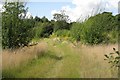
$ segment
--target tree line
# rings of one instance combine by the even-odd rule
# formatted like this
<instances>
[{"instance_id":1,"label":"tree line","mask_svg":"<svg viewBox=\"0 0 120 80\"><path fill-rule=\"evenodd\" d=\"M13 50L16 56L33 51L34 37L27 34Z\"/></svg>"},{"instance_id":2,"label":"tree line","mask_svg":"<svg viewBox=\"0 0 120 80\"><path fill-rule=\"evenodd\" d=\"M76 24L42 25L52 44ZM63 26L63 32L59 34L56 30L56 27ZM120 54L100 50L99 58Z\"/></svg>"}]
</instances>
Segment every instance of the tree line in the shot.
<instances>
[{"instance_id":1,"label":"tree line","mask_svg":"<svg viewBox=\"0 0 120 80\"><path fill-rule=\"evenodd\" d=\"M53 20L48 20L45 16L41 18L37 16L34 18L31 16L30 18L26 18L26 15L28 11L28 8L25 8L25 3L21 2L5 2L4 6L2 7L6 10L3 12L2 13L2 45L4 49L7 48L14 49L12 48L17 48L19 47L28 45L28 44L32 39L43 38L48 38L52 36L64 38L66 38L71 41L78 41L85 44L92 44L111 43L117 43L118 35L118 20L119 14L114 16L111 12L106 12L100 13L94 16L89 17L88 19L83 22L71 22L68 15L66 15L64 10L61 11L61 13L57 13L53 15Z\"/></svg>"}]
</instances>

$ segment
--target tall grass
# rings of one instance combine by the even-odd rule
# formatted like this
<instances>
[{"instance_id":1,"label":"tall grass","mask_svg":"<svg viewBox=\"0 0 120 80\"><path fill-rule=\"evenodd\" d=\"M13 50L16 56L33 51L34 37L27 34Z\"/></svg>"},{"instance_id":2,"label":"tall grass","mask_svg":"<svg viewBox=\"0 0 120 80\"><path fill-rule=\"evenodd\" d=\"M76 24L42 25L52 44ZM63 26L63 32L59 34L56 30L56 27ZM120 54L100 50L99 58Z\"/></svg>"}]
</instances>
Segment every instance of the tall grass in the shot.
<instances>
[{"instance_id":1,"label":"tall grass","mask_svg":"<svg viewBox=\"0 0 120 80\"><path fill-rule=\"evenodd\" d=\"M28 47L26 47L12 51L6 50L4 50L2 54L3 58L3 73L4 77L18 77L29 78L27 77L36 78L117 78L117 70L113 68L111 68L110 64L103 60L105 59L104 54L108 54L111 52L113 52L112 48L115 47L117 50L117 44L99 45L92 46L88 45L79 44L79 43L74 44L68 41L66 41L59 39L45 39L40 41L43 42L38 44L39 45ZM27 63L27 65L25 66L21 66L24 65ZM40 56L43 55L42 57ZM61 58L63 59L60 59Z\"/></svg>"},{"instance_id":2,"label":"tall grass","mask_svg":"<svg viewBox=\"0 0 120 80\"><path fill-rule=\"evenodd\" d=\"M117 69L115 68L111 68L111 65L106 61L104 61L105 57L104 58L104 54L108 54L112 52L113 52L113 48L114 46L117 50L118 48L118 44L108 44L92 45L84 45L80 43L76 43L76 44L71 43L68 41L58 41L53 39L53 41L49 39L47 40L49 43L49 44L53 44L53 48L52 50L57 52L55 53L61 53L65 54L63 56L63 60L59 62L58 66L57 66L58 68L57 69L59 70L55 71L54 70L52 71L58 74L53 74L55 73L51 74L56 76L53 77L70 78L70 77L73 78L80 78L78 77L83 78L117 78Z\"/></svg>"},{"instance_id":3,"label":"tall grass","mask_svg":"<svg viewBox=\"0 0 120 80\"><path fill-rule=\"evenodd\" d=\"M116 46L115 44L111 45L113 44L109 44L107 45L102 45L90 46L86 46L84 45L78 48L78 49L82 49L80 51L82 50L82 54L79 55L81 55L81 59L80 62L81 60L80 65L81 65L80 69L81 67L80 71L81 69L80 73L82 78L117 78L117 69L115 68L111 68L111 65L106 61L104 61L105 57L104 58L104 54L108 54L114 51L112 49L114 46L117 50L118 47L116 43Z\"/></svg>"},{"instance_id":4,"label":"tall grass","mask_svg":"<svg viewBox=\"0 0 120 80\"><path fill-rule=\"evenodd\" d=\"M12 50L3 50L2 53L2 66L3 70L2 68L4 74L5 71L8 71L12 69L12 70L16 68L21 67L21 66L26 64L32 60L35 59L39 58L41 55L45 54L47 50L47 46L46 43L39 43L38 45L34 46L27 47L21 48L14 50L10 51Z\"/></svg>"}]
</instances>

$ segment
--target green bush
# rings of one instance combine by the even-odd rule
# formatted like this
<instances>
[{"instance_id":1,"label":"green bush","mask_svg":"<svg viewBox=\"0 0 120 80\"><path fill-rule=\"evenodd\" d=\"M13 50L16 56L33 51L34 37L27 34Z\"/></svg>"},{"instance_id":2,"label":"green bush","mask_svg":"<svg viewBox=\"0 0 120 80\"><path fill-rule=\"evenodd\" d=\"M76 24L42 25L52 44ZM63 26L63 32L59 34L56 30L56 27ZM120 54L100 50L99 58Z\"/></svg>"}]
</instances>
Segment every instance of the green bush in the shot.
<instances>
[{"instance_id":1,"label":"green bush","mask_svg":"<svg viewBox=\"0 0 120 80\"><path fill-rule=\"evenodd\" d=\"M117 26L115 18L112 14L113 13L105 12L104 13L96 15L96 16L91 17L87 20L82 23L78 23L78 22L72 24L71 32L71 36L74 40L79 41L81 41L83 43L95 44L104 43L111 43L109 42L115 43L117 40L117 35L116 37L117 33Z\"/></svg>"},{"instance_id":2,"label":"green bush","mask_svg":"<svg viewBox=\"0 0 120 80\"><path fill-rule=\"evenodd\" d=\"M70 31L68 30L59 30L55 32L55 35L58 37L70 37Z\"/></svg>"},{"instance_id":3,"label":"green bush","mask_svg":"<svg viewBox=\"0 0 120 80\"><path fill-rule=\"evenodd\" d=\"M17 2L12 2L10 3L5 3L3 7L6 9L3 13L2 11L2 47L5 48L15 48L26 45L30 42L33 36L32 35L32 29L34 25L34 21L33 23L32 19L33 21L32 16L30 19L24 18L27 17L20 14L22 13L26 14L27 13L27 9L25 9L25 7L23 3Z\"/></svg>"},{"instance_id":4,"label":"green bush","mask_svg":"<svg viewBox=\"0 0 120 80\"><path fill-rule=\"evenodd\" d=\"M53 25L51 23L47 22L46 23L38 22L33 29L34 33L34 38L43 38L41 37L45 38L48 37L52 34L53 30Z\"/></svg>"},{"instance_id":5,"label":"green bush","mask_svg":"<svg viewBox=\"0 0 120 80\"><path fill-rule=\"evenodd\" d=\"M54 23L54 32L57 32L55 31L65 29L69 30L70 28L69 22L68 24L66 21L57 21L55 22Z\"/></svg>"},{"instance_id":6,"label":"green bush","mask_svg":"<svg viewBox=\"0 0 120 80\"><path fill-rule=\"evenodd\" d=\"M120 52L118 51L114 48L113 49L114 52L112 53L107 54L109 55L105 54L104 57L105 55L105 59L103 60L107 60L109 64L110 62L112 68L113 67L119 67L120 69Z\"/></svg>"},{"instance_id":7,"label":"green bush","mask_svg":"<svg viewBox=\"0 0 120 80\"><path fill-rule=\"evenodd\" d=\"M82 33L83 27L82 23L73 23L71 29L71 34L70 34L73 39L79 41L80 41Z\"/></svg>"},{"instance_id":8,"label":"green bush","mask_svg":"<svg viewBox=\"0 0 120 80\"><path fill-rule=\"evenodd\" d=\"M86 26L88 30L89 31L85 34L87 34L86 39L85 39L87 43L94 44L102 43L106 43L110 42L111 38L108 36L110 32L114 30L115 26L114 27L114 22L115 22L114 18L111 13L110 13L104 12L106 13L99 14L93 17L92 17L87 21L86 22L85 26ZM87 27L88 25L90 27ZM87 24L88 23L90 24Z\"/></svg>"}]
</instances>

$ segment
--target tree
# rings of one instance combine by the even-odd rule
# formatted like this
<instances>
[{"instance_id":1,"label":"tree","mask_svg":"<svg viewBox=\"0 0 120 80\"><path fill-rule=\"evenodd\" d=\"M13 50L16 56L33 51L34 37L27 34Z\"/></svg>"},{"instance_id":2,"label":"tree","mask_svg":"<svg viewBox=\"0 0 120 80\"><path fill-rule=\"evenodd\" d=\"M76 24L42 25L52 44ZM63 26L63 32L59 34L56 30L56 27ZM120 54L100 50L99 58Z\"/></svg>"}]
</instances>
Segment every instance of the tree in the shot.
<instances>
[{"instance_id":1,"label":"tree","mask_svg":"<svg viewBox=\"0 0 120 80\"><path fill-rule=\"evenodd\" d=\"M89 20L87 20L82 23L75 23L72 25L71 32L72 38L73 38L78 41L80 41L84 43L95 44L103 43L107 43L109 42L113 43L117 42L117 33L118 35L117 31L117 27L118 23L115 22L117 22L116 17L111 14L113 13L108 12L104 12L100 14L98 14L89 18L87 19Z\"/></svg>"},{"instance_id":2,"label":"tree","mask_svg":"<svg viewBox=\"0 0 120 80\"><path fill-rule=\"evenodd\" d=\"M54 22L54 29L55 33L57 30L61 30L65 29L69 30L70 28L69 23L68 23L64 21L58 21Z\"/></svg>"},{"instance_id":3,"label":"tree","mask_svg":"<svg viewBox=\"0 0 120 80\"><path fill-rule=\"evenodd\" d=\"M70 24L68 22L70 21L69 16L65 14L65 10L61 10L61 13L56 13L52 16L55 16L53 17L55 21L56 19L56 22L54 22L54 32L57 32L55 31L65 29L69 30L70 28Z\"/></svg>"},{"instance_id":4,"label":"tree","mask_svg":"<svg viewBox=\"0 0 120 80\"><path fill-rule=\"evenodd\" d=\"M53 24L48 22L43 22L45 23L39 22L37 23L36 24L34 28L33 27L34 34L34 38L39 38L44 37L42 38L49 37L49 35L51 35L53 31Z\"/></svg>"},{"instance_id":5,"label":"tree","mask_svg":"<svg viewBox=\"0 0 120 80\"><path fill-rule=\"evenodd\" d=\"M44 15L41 20L43 21L41 22L49 22L49 21Z\"/></svg>"},{"instance_id":6,"label":"tree","mask_svg":"<svg viewBox=\"0 0 120 80\"><path fill-rule=\"evenodd\" d=\"M37 16L35 16L34 20L37 22L41 21L41 19Z\"/></svg>"},{"instance_id":7,"label":"tree","mask_svg":"<svg viewBox=\"0 0 120 80\"><path fill-rule=\"evenodd\" d=\"M115 23L115 21L116 23L115 18L112 14L113 13L108 12L104 12L100 14L98 14L95 16L91 17L86 21L84 23L84 29L82 34L83 34L85 35L81 38L86 42L92 44L96 44L104 42L105 43L111 42L110 41L114 38L112 37L111 36L111 32L113 31L118 32L114 30L116 29ZM116 37L115 39L117 40Z\"/></svg>"},{"instance_id":8,"label":"tree","mask_svg":"<svg viewBox=\"0 0 120 80\"><path fill-rule=\"evenodd\" d=\"M53 19L55 19L57 21L64 21L69 22L70 21L69 16L65 14L65 10L61 10L61 12L60 13L56 13L52 16L54 16Z\"/></svg>"},{"instance_id":9,"label":"tree","mask_svg":"<svg viewBox=\"0 0 120 80\"><path fill-rule=\"evenodd\" d=\"M5 2L4 7L3 7L5 10L6 11L2 12L2 42L3 48L14 48L22 46L27 45L32 38L31 33L32 32L31 29L33 26L34 25L28 25L31 23L29 19L25 19L27 13L27 9L25 9L25 3L21 2ZM22 15L23 14L25 15Z\"/></svg>"}]
</instances>

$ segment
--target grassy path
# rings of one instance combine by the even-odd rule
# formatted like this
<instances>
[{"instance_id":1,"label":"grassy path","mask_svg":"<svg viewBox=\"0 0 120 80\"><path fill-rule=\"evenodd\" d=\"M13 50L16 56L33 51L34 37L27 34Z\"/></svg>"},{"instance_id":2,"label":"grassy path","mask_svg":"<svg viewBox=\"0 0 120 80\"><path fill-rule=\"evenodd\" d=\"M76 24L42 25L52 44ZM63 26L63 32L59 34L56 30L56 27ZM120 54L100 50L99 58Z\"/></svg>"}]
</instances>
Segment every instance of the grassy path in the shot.
<instances>
[{"instance_id":1,"label":"grassy path","mask_svg":"<svg viewBox=\"0 0 120 80\"><path fill-rule=\"evenodd\" d=\"M42 41L43 43L47 43L48 49L47 53L39 58L34 60L26 66L22 67L21 68L20 70L16 70L12 71L14 77L29 78L114 78L116 77L115 73L117 72L111 72L111 68L109 68L110 65L105 62L104 59L104 53L108 53L112 51L110 51L114 46L114 45L109 47L107 46L87 46L75 46L71 43L66 41L54 41L51 39L47 39ZM113 71L115 71L114 68Z\"/></svg>"},{"instance_id":2,"label":"grassy path","mask_svg":"<svg viewBox=\"0 0 120 80\"><path fill-rule=\"evenodd\" d=\"M48 44L50 50L51 50L53 51L47 54L50 54L50 55L45 54L47 55L45 55L39 59L35 60L30 64L27 65L26 68L16 75L16 77L21 77L25 78L23 77L35 78L35 77L39 78L43 77L41 78L52 78L50 77L55 78L59 77L64 78L71 78L69 77L75 78L79 78L80 76L79 72L80 70L80 57L79 53L75 53L75 50L69 45L67 44L69 43L59 43L55 45L57 46L53 46L54 44L54 42L53 44L50 40ZM60 56L62 56L62 59L60 60L54 58L50 56L51 55L53 55L57 57Z\"/></svg>"},{"instance_id":3,"label":"grassy path","mask_svg":"<svg viewBox=\"0 0 120 80\"><path fill-rule=\"evenodd\" d=\"M65 44L57 46L60 50L63 56L63 59L57 63L53 69L53 71L52 69L50 73L49 71L49 77L58 77L71 78L69 77L74 78L79 78L80 76L79 72L80 70L80 57L78 53L74 53L76 52L68 45L63 45Z\"/></svg>"}]
</instances>

